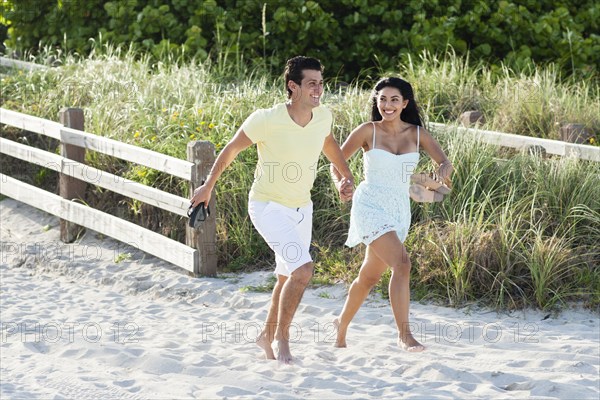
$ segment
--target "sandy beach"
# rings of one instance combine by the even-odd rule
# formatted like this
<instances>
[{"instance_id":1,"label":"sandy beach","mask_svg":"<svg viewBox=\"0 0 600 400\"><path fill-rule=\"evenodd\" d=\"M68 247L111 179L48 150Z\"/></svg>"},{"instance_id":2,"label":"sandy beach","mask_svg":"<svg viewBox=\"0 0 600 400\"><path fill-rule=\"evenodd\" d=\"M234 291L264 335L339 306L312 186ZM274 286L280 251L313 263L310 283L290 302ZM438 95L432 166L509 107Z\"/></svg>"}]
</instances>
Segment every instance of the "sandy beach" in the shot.
<instances>
[{"instance_id":1,"label":"sandy beach","mask_svg":"<svg viewBox=\"0 0 600 400\"><path fill-rule=\"evenodd\" d=\"M1 312L0 395L2 399L230 399L238 398L333 399L417 398L422 399L596 399L600 397L600 325L598 313L574 307L555 315L530 309L503 313L475 307L456 309L412 302L411 315L415 337L428 348L424 353L408 353L397 347L395 327L389 304L373 293L350 326L345 349L333 348L334 336L332 321L342 308L347 289L344 285L309 288L304 296L291 329L291 349L296 361L290 366L266 359L254 342L266 316L271 294L247 289L264 285L272 274L268 271L245 274L224 274L216 278L194 278L185 271L90 230L74 245L59 242L59 219L11 199L0 200L2 254L0 261Z\"/></svg>"}]
</instances>

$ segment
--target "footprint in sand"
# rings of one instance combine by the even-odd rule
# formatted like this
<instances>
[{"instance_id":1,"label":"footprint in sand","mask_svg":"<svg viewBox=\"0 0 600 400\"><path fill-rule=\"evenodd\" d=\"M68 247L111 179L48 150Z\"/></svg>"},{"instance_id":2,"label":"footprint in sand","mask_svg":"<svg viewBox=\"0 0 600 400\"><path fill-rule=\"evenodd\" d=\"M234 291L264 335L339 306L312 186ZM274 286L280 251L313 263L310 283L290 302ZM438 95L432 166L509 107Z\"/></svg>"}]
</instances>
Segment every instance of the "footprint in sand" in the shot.
<instances>
[{"instance_id":1,"label":"footprint in sand","mask_svg":"<svg viewBox=\"0 0 600 400\"><path fill-rule=\"evenodd\" d=\"M120 387L125 388L130 387L134 385L136 381L134 380L122 380L120 381L113 381L113 384Z\"/></svg>"},{"instance_id":2,"label":"footprint in sand","mask_svg":"<svg viewBox=\"0 0 600 400\"><path fill-rule=\"evenodd\" d=\"M532 389L535 385L531 382L522 382L520 383L516 382L508 385L504 388L505 390L510 391L527 391Z\"/></svg>"},{"instance_id":3,"label":"footprint in sand","mask_svg":"<svg viewBox=\"0 0 600 400\"><path fill-rule=\"evenodd\" d=\"M323 359L329 361L333 362L337 360L337 357L332 352L324 351L326 352L321 352L317 354L318 357Z\"/></svg>"},{"instance_id":4,"label":"footprint in sand","mask_svg":"<svg viewBox=\"0 0 600 400\"><path fill-rule=\"evenodd\" d=\"M43 382L45 387L57 390L54 398L79 399L97 399L106 398L131 399L135 400L142 399L139 395L130 392L132 390L123 391L119 385L115 386L108 386L104 383L96 382L88 380L86 383L78 382L76 377L68 380L64 379L47 381Z\"/></svg>"},{"instance_id":5,"label":"footprint in sand","mask_svg":"<svg viewBox=\"0 0 600 400\"><path fill-rule=\"evenodd\" d=\"M45 344L42 342L26 342L22 344L26 349L32 352L37 353L45 354L49 352L49 347Z\"/></svg>"},{"instance_id":6,"label":"footprint in sand","mask_svg":"<svg viewBox=\"0 0 600 400\"><path fill-rule=\"evenodd\" d=\"M408 366L401 366L393 371L393 374L400 376L402 376L406 370L407 371L410 367Z\"/></svg>"}]
</instances>

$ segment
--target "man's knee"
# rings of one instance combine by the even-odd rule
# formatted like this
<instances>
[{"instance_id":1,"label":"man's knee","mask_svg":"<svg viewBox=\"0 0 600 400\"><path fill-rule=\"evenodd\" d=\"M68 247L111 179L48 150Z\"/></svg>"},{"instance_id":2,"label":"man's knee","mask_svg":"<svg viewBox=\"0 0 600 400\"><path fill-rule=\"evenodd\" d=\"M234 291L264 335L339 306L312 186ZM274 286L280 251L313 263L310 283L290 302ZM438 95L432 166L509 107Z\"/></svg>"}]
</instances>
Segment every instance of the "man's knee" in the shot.
<instances>
[{"instance_id":1,"label":"man's knee","mask_svg":"<svg viewBox=\"0 0 600 400\"><path fill-rule=\"evenodd\" d=\"M291 278L297 282L305 286L309 283L312 277L314 268L312 261L303 265L298 268L291 274Z\"/></svg>"},{"instance_id":2,"label":"man's knee","mask_svg":"<svg viewBox=\"0 0 600 400\"><path fill-rule=\"evenodd\" d=\"M279 274L277 274L277 280L275 284L275 287L279 287L280 288L284 285L288 278L287 276Z\"/></svg>"}]
</instances>

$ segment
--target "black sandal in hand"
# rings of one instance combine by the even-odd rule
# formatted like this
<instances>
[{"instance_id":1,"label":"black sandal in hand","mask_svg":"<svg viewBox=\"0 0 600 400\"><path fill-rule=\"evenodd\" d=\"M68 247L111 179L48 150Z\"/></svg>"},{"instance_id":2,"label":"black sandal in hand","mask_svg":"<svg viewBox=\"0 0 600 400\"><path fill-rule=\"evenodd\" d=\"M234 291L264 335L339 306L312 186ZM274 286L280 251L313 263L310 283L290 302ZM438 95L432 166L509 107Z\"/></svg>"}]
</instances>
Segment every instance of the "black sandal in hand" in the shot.
<instances>
[{"instance_id":1,"label":"black sandal in hand","mask_svg":"<svg viewBox=\"0 0 600 400\"><path fill-rule=\"evenodd\" d=\"M201 223L205 221L210 214L210 206L205 207L205 203L202 202L194 208L192 204L188 209L187 214L189 218L188 225L194 229L198 229Z\"/></svg>"}]
</instances>

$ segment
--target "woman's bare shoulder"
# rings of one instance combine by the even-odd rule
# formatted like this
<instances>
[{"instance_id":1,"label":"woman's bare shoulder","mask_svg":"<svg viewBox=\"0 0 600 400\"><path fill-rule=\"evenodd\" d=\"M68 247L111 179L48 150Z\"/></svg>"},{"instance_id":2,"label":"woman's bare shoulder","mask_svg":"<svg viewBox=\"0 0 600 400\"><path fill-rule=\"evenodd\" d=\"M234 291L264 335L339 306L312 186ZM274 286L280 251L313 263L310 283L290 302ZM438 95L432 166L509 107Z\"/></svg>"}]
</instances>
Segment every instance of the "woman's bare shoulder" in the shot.
<instances>
[{"instance_id":1,"label":"woman's bare shoulder","mask_svg":"<svg viewBox=\"0 0 600 400\"><path fill-rule=\"evenodd\" d=\"M368 138L372 137L373 127L373 122L368 121L359 125L352 131L350 135L349 140L353 143L358 147L361 147L366 150L368 149Z\"/></svg>"},{"instance_id":2,"label":"woman's bare shoulder","mask_svg":"<svg viewBox=\"0 0 600 400\"><path fill-rule=\"evenodd\" d=\"M362 123L355 128L352 132L353 134L363 136L367 134L372 133L373 129L373 122L369 121Z\"/></svg>"}]
</instances>

